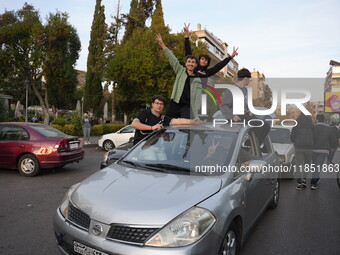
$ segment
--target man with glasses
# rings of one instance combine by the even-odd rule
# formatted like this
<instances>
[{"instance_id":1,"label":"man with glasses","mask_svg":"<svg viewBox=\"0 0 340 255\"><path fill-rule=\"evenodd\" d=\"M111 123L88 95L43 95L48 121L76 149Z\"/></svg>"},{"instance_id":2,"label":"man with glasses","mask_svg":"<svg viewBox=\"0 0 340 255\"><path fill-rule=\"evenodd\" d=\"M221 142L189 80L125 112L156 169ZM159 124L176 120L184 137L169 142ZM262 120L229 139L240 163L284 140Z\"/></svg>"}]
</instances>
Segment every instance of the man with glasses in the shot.
<instances>
[{"instance_id":1,"label":"man with glasses","mask_svg":"<svg viewBox=\"0 0 340 255\"><path fill-rule=\"evenodd\" d=\"M198 118L196 119L174 118L162 114L165 104L166 99L161 95L157 95L152 97L152 102L151 109L145 109L141 110L133 121L132 120L131 126L136 129L134 140L134 145L138 143L141 140L148 135L153 131L157 130L161 130L164 126L177 125L182 125L199 124L200 122Z\"/></svg>"}]
</instances>

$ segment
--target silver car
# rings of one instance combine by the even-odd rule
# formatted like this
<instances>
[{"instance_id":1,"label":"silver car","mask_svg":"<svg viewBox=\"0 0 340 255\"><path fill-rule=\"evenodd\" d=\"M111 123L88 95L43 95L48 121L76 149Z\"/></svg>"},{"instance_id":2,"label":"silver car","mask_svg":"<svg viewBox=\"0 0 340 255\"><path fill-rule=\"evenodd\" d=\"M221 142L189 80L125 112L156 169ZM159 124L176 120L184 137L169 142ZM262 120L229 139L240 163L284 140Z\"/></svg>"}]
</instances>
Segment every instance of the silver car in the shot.
<instances>
[{"instance_id":1,"label":"silver car","mask_svg":"<svg viewBox=\"0 0 340 255\"><path fill-rule=\"evenodd\" d=\"M278 205L280 185L278 172L268 170L271 168L276 169L279 165L277 156L268 137L261 148L252 129L245 127L215 127L206 125L197 127L174 127L155 132L140 142L118 161L81 182L72 186L65 196L54 217L54 232L61 254L132 255L186 255L190 254L201 255L237 254L249 231L256 221L268 207L274 208Z\"/></svg>"}]
</instances>

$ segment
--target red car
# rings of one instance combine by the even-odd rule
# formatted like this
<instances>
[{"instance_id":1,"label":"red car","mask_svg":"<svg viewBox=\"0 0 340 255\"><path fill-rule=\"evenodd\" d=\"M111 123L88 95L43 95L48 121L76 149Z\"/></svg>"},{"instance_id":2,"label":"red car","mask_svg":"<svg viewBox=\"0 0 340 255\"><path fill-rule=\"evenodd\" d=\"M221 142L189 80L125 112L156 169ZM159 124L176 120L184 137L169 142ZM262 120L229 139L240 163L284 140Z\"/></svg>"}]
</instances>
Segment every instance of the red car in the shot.
<instances>
[{"instance_id":1,"label":"red car","mask_svg":"<svg viewBox=\"0 0 340 255\"><path fill-rule=\"evenodd\" d=\"M0 167L5 168L18 168L20 173L25 176L34 176L38 174L41 168L49 168L62 167L69 163L76 162L83 159L85 153L80 141L77 137L67 135L49 126L35 123L30 123L11 122L7 123L0 123Z\"/></svg>"}]
</instances>

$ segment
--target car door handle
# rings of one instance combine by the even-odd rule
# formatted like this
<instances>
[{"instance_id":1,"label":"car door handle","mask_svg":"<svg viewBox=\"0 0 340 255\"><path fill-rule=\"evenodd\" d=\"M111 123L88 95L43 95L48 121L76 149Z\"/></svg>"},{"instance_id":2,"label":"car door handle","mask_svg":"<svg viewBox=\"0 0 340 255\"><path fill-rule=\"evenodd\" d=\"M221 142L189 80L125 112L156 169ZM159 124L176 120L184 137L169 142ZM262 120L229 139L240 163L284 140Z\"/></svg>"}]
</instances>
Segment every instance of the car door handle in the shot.
<instances>
[{"instance_id":1,"label":"car door handle","mask_svg":"<svg viewBox=\"0 0 340 255\"><path fill-rule=\"evenodd\" d=\"M24 148L24 145L17 145L18 148Z\"/></svg>"}]
</instances>

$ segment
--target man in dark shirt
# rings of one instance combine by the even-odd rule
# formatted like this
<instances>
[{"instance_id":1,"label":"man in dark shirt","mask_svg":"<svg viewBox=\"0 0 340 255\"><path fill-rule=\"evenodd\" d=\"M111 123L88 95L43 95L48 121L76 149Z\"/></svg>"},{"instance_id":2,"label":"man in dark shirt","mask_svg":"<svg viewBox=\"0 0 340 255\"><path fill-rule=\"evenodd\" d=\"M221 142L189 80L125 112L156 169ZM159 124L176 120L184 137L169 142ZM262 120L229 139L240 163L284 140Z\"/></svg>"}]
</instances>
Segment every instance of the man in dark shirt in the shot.
<instances>
[{"instance_id":1,"label":"man in dark shirt","mask_svg":"<svg viewBox=\"0 0 340 255\"><path fill-rule=\"evenodd\" d=\"M136 129L134 140L134 144L137 144L141 140L152 132L156 130L161 130L164 126L177 125L185 125L196 124L200 123L199 119L195 119L191 120L191 119L180 118L176 119L162 114L164 107L166 101L164 97L160 95L155 95L157 96L152 97L152 104L151 109L145 109L141 110L133 121L132 120L131 126Z\"/></svg>"},{"instance_id":2,"label":"man in dark shirt","mask_svg":"<svg viewBox=\"0 0 340 255\"><path fill-rule=\"evenodd\" d=\"M246 123L252 120L251 125L254 126L254 130L255 134L259 141L260 145L262 144L265 138L268 134L270 130L270 125L265 121L257 120L254 116L249 110L247 100L248 102L248 92L246 86L248 86L251 78L251 74L248 69L242 68L244 69L239 70L237 76L237 80L235 85L242 91L245 99L244 102L244 115L233 115L233 98L232 94L229 89L225 92L222 98L222 104L220 107L220 109L225 118L230 121L237 122L245 121Z\"/></svg>"}]
</instances>

